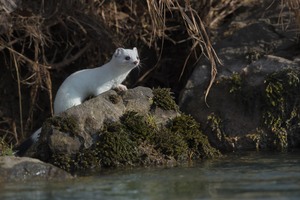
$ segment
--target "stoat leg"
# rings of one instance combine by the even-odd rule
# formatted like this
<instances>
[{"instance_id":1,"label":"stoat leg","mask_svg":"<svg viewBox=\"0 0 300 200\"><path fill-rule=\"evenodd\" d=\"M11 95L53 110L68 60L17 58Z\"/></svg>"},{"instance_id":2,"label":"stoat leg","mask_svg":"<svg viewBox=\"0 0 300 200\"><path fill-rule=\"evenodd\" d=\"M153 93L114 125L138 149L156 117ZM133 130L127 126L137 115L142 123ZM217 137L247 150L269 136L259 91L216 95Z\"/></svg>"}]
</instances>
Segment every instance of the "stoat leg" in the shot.
<instances>
[{"instance_id":1,"label":"stoat leg","mask_svg":"<svg viewBox=\"0 0 300 200\"><path fill-rule=\"evenodd\" d=\"M126 91L127 89L127 87L125 85L121 84L120 84L114 88L120 91Z\"/></svg>"}]
</instances>

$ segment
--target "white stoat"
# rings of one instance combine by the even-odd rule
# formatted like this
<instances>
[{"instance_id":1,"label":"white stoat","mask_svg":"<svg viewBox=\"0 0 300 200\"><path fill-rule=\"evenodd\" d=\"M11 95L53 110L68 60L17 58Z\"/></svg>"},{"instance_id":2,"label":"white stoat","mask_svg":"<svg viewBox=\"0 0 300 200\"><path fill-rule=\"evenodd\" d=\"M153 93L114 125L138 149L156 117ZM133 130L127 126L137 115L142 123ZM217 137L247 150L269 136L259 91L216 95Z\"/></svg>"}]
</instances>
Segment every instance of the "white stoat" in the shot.
<instances>
[{"instance_id":1,"label":"white stoat","mask_svg":"<svg viewBox=\"0 0 300 200\"><path fill-rule=\"evenodd\" d=\"M54 115L58 114L74 106L81 104L87 97L92 96L96 96L113 88L117 88L120 90L127 90L126 86L121 84L127 76L131 70L139 65L140 61L136 46L132 49L117 48L110 61L102 66L92 69L86 69L78 71L74 73L67 77L58 90L54 102ZM16 149L15 154L18 155L23 155L28 149L31 145L37 141L39 137L41 132L41 128L36 131Z\"/></svg>"}]
</instances>

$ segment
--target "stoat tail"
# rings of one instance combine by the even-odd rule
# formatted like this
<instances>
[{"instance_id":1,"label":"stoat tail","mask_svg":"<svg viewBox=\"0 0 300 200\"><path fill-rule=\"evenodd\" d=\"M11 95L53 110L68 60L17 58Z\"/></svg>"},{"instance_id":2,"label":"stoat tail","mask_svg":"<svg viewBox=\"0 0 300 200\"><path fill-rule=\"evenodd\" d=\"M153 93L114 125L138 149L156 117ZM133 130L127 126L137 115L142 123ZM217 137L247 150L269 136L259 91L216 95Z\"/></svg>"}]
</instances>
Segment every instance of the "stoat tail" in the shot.
<instances>
[{"instance_id":1,"label":"stoat tail","mask_svg":"<svg viewBox=\"0 0 300 200\"><path fill-rule=\"evenodd\" d=\"M14 150L14 155L17 156L24 156L27 151L33 144L37 142L40 136L41 130L43 128L40 128L34 132L30 137L23 142L17 147Z\"/></svg>"}]
</instances>

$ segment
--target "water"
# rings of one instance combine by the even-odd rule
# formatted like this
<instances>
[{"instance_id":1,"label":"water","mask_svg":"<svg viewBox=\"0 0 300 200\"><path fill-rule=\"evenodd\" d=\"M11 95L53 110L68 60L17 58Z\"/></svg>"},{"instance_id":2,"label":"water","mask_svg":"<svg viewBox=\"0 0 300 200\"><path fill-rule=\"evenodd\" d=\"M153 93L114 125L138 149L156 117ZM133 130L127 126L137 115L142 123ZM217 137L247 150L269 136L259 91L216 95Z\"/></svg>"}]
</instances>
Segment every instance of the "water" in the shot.
<instances>
[{"instance_id":1,"label":"water","mask_svg":"<svg viewBox=\"0 0 300 200\"><path fill-rule=\"evenodd\" d=\"M107 199L111 200L118 199L143 199L147 200L166 199L273 199L300 199L300 154L299 153L253 153L235 154L227 156L221 159L195 163L191 165L169 168L147 168L124 170L114 170L92 176L78 178L74 180L65 182L31 182L0 185L0 200L11 199L17 200L20 199L50 199Z\"/></svg>"}]
</instances>

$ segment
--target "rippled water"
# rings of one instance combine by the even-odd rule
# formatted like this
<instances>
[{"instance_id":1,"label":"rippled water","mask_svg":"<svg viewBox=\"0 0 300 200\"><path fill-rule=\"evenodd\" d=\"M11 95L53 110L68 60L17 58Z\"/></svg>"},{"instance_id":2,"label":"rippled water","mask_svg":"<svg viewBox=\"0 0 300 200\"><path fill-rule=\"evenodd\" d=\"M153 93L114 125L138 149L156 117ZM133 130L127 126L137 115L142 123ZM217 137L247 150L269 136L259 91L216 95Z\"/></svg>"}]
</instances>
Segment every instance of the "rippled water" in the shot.
<instances>
[{"instance_id":1,"label":"rippled water","mask_svg":"<svg viewBox=\"0 0 300 200\"><path fill-rule=\"evenodd\" d=\"M235 154L216 160L207 161L189 166L184 166L169 168L151 168L111 171L89 177L85 177L66 182L30 182L14 184L7 184L0 186L0 199L85 199L145 199L149 200L164 199L273 199L300 199L300 154L299 153L253 153Z\"/></svg>"}]
</instances>

